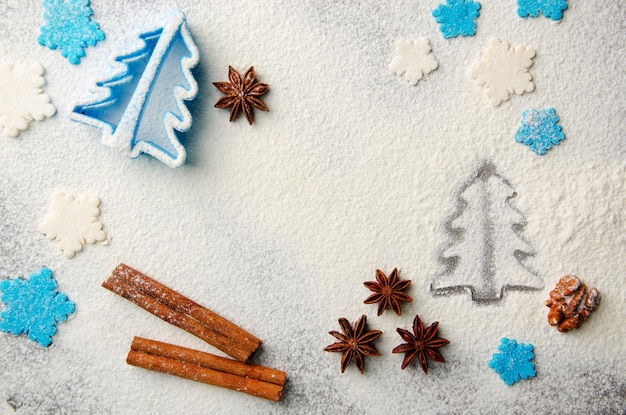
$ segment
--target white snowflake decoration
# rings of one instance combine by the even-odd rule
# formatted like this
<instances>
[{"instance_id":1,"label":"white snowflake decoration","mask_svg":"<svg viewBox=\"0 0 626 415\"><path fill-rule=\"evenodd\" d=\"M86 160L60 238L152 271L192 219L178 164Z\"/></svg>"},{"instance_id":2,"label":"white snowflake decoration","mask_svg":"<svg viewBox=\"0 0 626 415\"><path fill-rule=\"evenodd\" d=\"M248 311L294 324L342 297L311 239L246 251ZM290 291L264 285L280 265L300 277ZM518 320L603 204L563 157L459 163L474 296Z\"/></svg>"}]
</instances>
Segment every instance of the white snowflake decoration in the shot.
<instances>
[{"instance_id":1,"label":"white snowflake decoration","mask_svg":"<svg viewBox=\"0 0 626 415\"><path fill-rule=\"evenodd\" d=\"M48 95L44 93L42 87L46 84L43 76L44 67L37 63L27 64L23 63L14 65L6 62L0 62L0 126L9 137L17 137L21 131L26 131L33 120L40 121L55 114L56 109Z\"/></svg>"},{"instance_id":2,"label":"white snowflake decoration","mask_svg":"<svg viewBox=\"0 0 626 415\"><path fill-rule=\"evenodd\" d=\"M83 195L78 198L71 194L58 191L53 194L49 212L39 225L39 232L51 240L56 240L59 248L67 258L73 258L76 253L81 251L87 243L93 244L106 239L106 234L103 230L103 225L99 219L100 212L99 208L100 200L95 194Z\"/></svg>"},{"instance_id":3,"label":"white snowflake decoration","mask_svg":"<svg viewBox=\"0 0 626 415\"><path fill-rule=\"evenodd\" d=\"M412 85L416 85L423 76L431 72L438 67L438 62L432 52L428 38L422 37L414 41L402 39L398 40L396 44L396 54L389 66L390 71L402 77Z\"/></svg>"},{"instance_id":4,"label":"white snowflake decoration","mask_svg":"<svg viewBox=\"0 0 626 415\"><path fill-rule=\"evenodd\" d=\"M529 69L532 65L536 52L532 47L517 46L511 47L508 42L496 38L492 38L482 56L471 69L470 74L477 84L485 88L484 95L493 106L498 106L501 102L509 99L512 92L520 95L526 92L532 92L535 87Z\"/></svg>"}]
</instances>

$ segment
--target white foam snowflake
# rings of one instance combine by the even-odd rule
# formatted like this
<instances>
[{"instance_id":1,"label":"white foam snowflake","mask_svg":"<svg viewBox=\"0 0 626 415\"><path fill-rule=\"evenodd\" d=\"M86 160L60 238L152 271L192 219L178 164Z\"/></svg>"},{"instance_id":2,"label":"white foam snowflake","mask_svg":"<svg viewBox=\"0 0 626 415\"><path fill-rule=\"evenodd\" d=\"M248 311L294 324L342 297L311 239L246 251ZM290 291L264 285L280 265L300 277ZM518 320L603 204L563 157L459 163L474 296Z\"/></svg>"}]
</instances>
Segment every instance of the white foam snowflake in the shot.
<instances>
[{"instance_id":1,"label":"white foam snowflake","mask_svg":"<svg viewBox=\"0 0 626 415\"><path fill-rule=\"evenodd\" d=\"M17 137L21 131L26 131L33 120L40 121L55 114L56 109L48 95L44 93L42 88L45 84L43 66L38 63L27 64L23 63L14 65L7 62L0 62L0 126L9 137Z\"/></svg>"},{"instance_id":2,"label":"white foam snowflake","mask_svg":"<svg viewBox=\"0 0 626 415\"><path fill-rule=\"evenodd\" d=\"M519 46L511 47L508 42L496 38L492 38L483 54L470 70L470 74L477 84L485 88L484 95L493 106L498 106L501 102L509 99L512 92L520 95L526 92L532 92L535 87L529 69L532 65L536 51L531 47Z\"/></svg>"},{"instance_id":3,"label":"white foam snowflake","mask_svg":"<svg viewBox=\"0 0 626 415\"><path fill-rule=\"evenodd\" d=\"M412 85L416 85L423 76L431 72L438 67L438 62L432 52L428 38L422 37L412 41L401 39L396 42L396 54L389 66L390 71L402 77Z\"/></svg>"},{"instance_id":4,"label":"white foam snowflake","mask_svg":"<svg viewBox=\"0 0 626 415\"><path fill-rule=\"evenodd\" d=\"M99 210L100 198L92 194L77 197L68 193L58 191L53 193L49 212L39 225L39 232L51 240L56 240L59 248L67 258L73 258L76 253L81 251L87 243L93 244L106 239L106 234L103 229L103 224L99 221L100 208Z\"/></svg>"}]
</instances>

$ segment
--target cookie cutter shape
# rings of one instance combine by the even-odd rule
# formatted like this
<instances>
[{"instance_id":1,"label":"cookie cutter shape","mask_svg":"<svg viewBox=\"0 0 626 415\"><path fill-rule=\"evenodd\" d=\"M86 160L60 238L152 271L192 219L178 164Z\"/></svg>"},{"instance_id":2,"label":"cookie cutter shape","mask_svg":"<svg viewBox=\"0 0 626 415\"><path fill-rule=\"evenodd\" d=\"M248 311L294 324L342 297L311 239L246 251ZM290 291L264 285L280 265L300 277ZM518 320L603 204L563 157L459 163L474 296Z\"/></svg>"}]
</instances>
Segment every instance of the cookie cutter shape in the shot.
<instances>
[{"instance_id":1,"label":"cookie cutter shape","mask_svg":"<svg viewBox=\"0 0 626 415\"><path fill-rule=\"evenodd\" d=\"M131 49L112 54L111 65L117 70L112 74L95 82L90 89L96 97L70 106L68 116L73 119L103 130L102 143L108 146L119 149L134 159L144 152L173 168L183 165L186 159L186 150L178 139L177 132L186 132L191 128L193 120L185 102L195 99L198 91L198 85L190 70L199 63L199 51L192 38L182 11L174 11L162 23L138 32Z\"/></svg>"}]
</instances>

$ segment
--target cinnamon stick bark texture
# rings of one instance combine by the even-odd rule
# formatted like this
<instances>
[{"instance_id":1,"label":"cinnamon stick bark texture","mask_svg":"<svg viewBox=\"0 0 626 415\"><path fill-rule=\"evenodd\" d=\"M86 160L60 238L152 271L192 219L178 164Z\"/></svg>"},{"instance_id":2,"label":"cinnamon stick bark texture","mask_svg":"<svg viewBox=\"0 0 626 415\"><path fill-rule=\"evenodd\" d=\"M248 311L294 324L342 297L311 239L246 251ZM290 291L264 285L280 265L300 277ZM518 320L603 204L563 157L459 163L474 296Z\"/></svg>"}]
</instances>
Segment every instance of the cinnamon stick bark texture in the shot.
<instances>
[{"instance_id":1,"label":"cinnamon stick bark texture","mask_svg":"<svg viewBox=\"0 0 626 415\"><path fill-rule=\"evenodd\" d=\"M136 304L160 318L197 336L232 357L243 362L247 361L260 345L262 341L233 323L151 278L124 264L119 264L107 280L103 282L102 286Z\"/></svg>"},{"instance_id":2,"label":"cinnamon stick bark texture","mask_svg":"<svg viewBox=\"0 0 626 415\"><path fill-rule=\"evenodd\" d=\"M127 357L127 363L131 365L209 384L234 390L273 401L281 401L285 378L284 372L260 366L247 364L223 358L206 353L169 344L136 337L133 342ZM271 382L262 380L270 378Z\"/></svg>"},{"instance_id":3,"label":"cinnamon stick bark texture","mask_svg":"<svg viewBox=\"0 0 626 415\"><path fill-rule=\"evenodd\" d=\"M215 370L282 386L285 382L286 378L285 372L263 366L248 364L233 360L221 357L208 353L175 345L157 341L139 337L135 337L131 345L131 350L150 354L194 364Z\"/></svg>"}]
</instances>

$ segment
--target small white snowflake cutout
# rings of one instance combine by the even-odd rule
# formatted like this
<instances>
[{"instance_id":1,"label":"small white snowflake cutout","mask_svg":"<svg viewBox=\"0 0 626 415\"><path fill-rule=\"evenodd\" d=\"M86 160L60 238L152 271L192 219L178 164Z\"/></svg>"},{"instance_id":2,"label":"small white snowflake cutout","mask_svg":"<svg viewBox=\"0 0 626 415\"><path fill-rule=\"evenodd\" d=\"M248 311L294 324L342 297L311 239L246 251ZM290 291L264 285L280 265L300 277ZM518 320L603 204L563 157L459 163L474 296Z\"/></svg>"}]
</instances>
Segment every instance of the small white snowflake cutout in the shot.
<instances>
[{"instance_id":1,"label":"small white snowflake cutout","mask_svg":"<svg viewBox=\"0 0 626 415\"><path fill-rule=\"evenodd\" d=\"M5 62L0 62L0 126L9 137L17 137L21 131L26 131L33 120L40 121L47 117L51 117L57 112L48 95L44 93L42 88L45 84L43 66L37 63L25 64L13 64Z\"/></svg>"},{"instance_id":2,"label":"small white snowflake cutout","mask_svg":"<svg viewBox=\"0 0 626 415\"><path fill-rule=\"evenodd\" d=\"M49 212L38 226L39 232L51 240L56 240L59 248L67 258L73 258L76 253L81 251L87 243L93 244L106 239L106 234L103 230L103 224L99 221L100 208L99 210L100 198L93 194L77 196L59 191L53 193Z\"/></svg>"},{"instance_id":3,"label":"small white snowflake cutout","mask_svg":"<svg viewBox=\"0 0 626 415\"><path fill-rule=\"evenodd\" d=\"M529 69L532 65L536 52L532 47L519 46L511 47L508 42L496 38L492 38L483 54L470 70L470 74L477 84L485 88L484 95L493 106L498 106L503 101L508 100L513 93L520 95L526 92L532 92L535 87Z\"/></svg>"},{"instance_id":4,"label":"small white snowflake cutout","mask_svg":"<svg viewBox=\"0 0 626 415\"><path fill-rule=\"evenodd\" d=\"M438 62L432 52L428 39L423 36L413 41L401 39L396 42L396 54L389 66L390 71L404 78L410 85L416 85L423 76L435 70L438 66Z\"/></svg>"}]
</instances>

